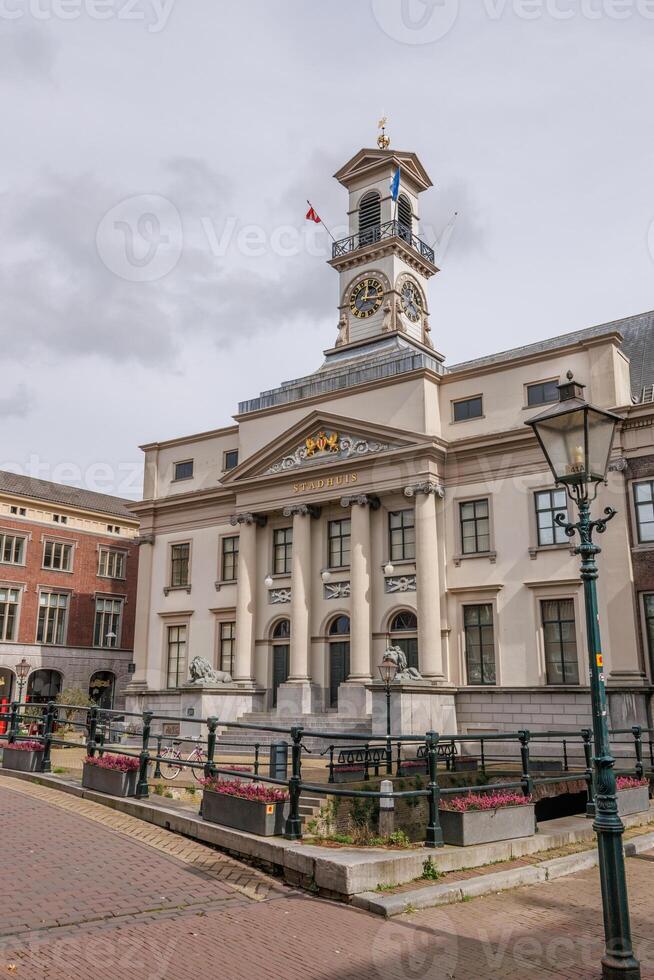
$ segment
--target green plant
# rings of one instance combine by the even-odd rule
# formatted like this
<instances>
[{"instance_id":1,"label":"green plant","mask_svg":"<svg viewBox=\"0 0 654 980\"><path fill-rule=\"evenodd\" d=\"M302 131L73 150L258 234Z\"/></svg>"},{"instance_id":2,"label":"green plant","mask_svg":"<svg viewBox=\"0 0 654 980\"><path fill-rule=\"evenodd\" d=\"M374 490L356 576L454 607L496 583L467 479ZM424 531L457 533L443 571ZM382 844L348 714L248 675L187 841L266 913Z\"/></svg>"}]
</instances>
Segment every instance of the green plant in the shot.
<instances>
[{"instance_id":1,"label":"green plant","mask_svg":"<svg viewBox=\"0 0 654 980\"><path fill-rule=\"evenodd\" d=\"M398 887L398 883L384 884L379 883L374 890L377 892L388 892L393 890Z\"/></svg>"},{"instance_id":2,"label":"green plant","mask_svg":"<svg viewBox=\"0 0 654 980\"><path fill-rule=\"evenodd\" d=\"M173 794L171 790L166 790L163 794L165 798L172 799L174 798Z\"/></svg>"},{"instance_id":3,"label":"green plant","mask_svg":"<svg viewBox=\"0 0 654 980\"><path fill-rule=\"evenodd\" d=\"M388 836L387 843L393 846L398 846L404 848L411 848L412 843L404 830L397 830Z\"/></svg>"},{"instance_id":4,"label":"green plant","mask_svg":"<svg viewBox=\"0 0 654 980\"><path fill-rule=\"evenodd\" d=\"M433 859L430 857L423 862L423 870L422 879L429 880L439 880L444 874L433 864Z\"/></svg>"},{"instance_id":5,"label":"green plant","mask_svg":"<svg viewBox=\"0 0 654 980\"><path fill-rule=\"evenodd\" d=\"M187 793L191 796L195 796L197 790L195 786L189 786L185 788L186 793Z\"/></svg>"},{"instance_id":6,"label":"green plant","mask_svg":"<svg viewBox=\"0 0 654 980\"><path fill-rule=\"evenodd\" d=\"M162 796L164 795L165 788L163 784L158 783L153 786L153 791L155 795Z\"/></svg>"},{"instance_id":7,"label":"green plant","mask_svg":"<svg viewBox=\"0 0 654 980\"><path fill-rule=\"evenodd\" d=\"M66 705L63 711L66 723L70 723L80 712L80 709L87 708L91 706L95 703L83 689L75 687L70 687L62 690L55 699L57 704Z\"/></svg>"},{"instance_id":8,"label":"green plant","mask_svg":"<svg viewBox=\"0 0 654 980\"><path fill-rule=\"evenodd\" d=\"M51 771L55 774L62 774L66 772L66 769L61 767L54 767Z\"/></svg>"},{"instance_id":9,"label":"green plant","mask_svg":"<svg viewBox=\"0 0 654 980\"><path fill-rule=\"evenodd\" d=\"M317 832L318 824L317 819L313 819L308 821L306 825L306 829L309 834L314 834Z\"/></svg>"}]
</instances>

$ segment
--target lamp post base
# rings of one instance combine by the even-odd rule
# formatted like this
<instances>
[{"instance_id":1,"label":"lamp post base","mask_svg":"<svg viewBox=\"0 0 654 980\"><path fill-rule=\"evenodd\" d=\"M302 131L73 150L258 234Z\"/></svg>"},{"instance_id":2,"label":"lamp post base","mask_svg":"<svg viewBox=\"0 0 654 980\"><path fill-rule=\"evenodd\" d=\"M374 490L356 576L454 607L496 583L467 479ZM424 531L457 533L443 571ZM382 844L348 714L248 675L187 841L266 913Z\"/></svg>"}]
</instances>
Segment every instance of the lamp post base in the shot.
<instances>
[{"instance_id":1,"label":"lamp post base","mask_svg":"<svg viewBox=\"0 0 654 980\"><path fill-rule=\"evenodd\" d=\"M641 980L641 970L638 961L632 956L622 959L607 955L602 960L602 976L603 980Z\"/></svg>"}]
</instances>

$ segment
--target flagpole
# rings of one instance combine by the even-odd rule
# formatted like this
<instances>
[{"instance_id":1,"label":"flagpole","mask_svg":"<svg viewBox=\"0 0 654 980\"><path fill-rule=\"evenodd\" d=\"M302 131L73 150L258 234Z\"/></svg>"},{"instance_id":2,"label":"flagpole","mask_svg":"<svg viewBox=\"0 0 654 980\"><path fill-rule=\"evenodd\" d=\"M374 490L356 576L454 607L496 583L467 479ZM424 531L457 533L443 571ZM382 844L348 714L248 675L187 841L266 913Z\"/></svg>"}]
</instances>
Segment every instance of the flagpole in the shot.
<instances>
[{"instance_id":1,"label":"flagpole","mask_svg":"<svg viewBox=\"0 0 654 980\"><path fill-rule=\"evenodd\" d=\"M321 217L320 222L328 233L334 243L336 240L334 236L328 227L325 223ZM308 199L307 198L307 203L314 211L314 213L319 214Z\"/></svg>"}]
</instances>

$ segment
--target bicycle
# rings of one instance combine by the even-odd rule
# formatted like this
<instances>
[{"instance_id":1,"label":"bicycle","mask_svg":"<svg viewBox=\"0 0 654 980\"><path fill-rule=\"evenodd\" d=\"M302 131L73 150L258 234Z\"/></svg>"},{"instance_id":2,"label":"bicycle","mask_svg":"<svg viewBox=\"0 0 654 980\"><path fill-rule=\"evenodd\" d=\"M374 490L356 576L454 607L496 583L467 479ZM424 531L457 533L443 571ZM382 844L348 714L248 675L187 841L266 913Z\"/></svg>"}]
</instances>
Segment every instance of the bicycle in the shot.
<instances>
[{"instance_id":1,"label":"bicycle","mask_svg":"<svg viewBox=\"0 0 654 980\"><path fill-rule=\"evenodd\" d=\"M181 741L175 741L161 753L161 773L163 778L170 780L175 779L185 766L182 764L175 764L176 761L182 763L182 755L180 749ZM189 754L185 761L192 763L206 763L208 758L200 745L195 745ZM204 769L196 766L191 766L191 771L195 780L198 782L204 778Z\"/></svg>"}]
</instances>

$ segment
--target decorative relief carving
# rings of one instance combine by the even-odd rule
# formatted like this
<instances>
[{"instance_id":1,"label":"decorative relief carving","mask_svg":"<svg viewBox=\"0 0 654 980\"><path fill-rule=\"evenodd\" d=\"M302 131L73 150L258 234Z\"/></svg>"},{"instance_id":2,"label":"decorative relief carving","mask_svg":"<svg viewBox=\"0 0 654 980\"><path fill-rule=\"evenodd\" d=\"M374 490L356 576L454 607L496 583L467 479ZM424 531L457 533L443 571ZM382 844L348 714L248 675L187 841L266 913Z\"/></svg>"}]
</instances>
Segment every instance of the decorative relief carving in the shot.
<instances>
[{"instance_id":1,"label":"decorative relief carving","mask_svg":"<svg viewBox=\"0 0 654 980\"><path fill-rule=\"evenodd\" d=\"M443 486L431 481L421 483L411 486L407 486L404 490L404 494L407 498L411 498L420 493L429 494L434 494L442 499L445 497L445 490Z\"/></svg>"},{"instance_id":2,"label":"decorative relief carving","mask_svg":"<svg viewBox=\"0 0 654 980\"><path fill-rule=\"evenodd\" d=\"M404 593L417 591L417 582L416 575L398 576L393 576L385 579L385 593Z\"/></svg>"},{"instance_id":3,"label":"decorative relief carving","mask_svg":"<svg viewBox=\"0 0 654 980\"><path fill-rule=\"evenodd\" d=\"M309 516L317 520L321 513L321 507L309 504L295 504L283 507L283 517L293 517L297 515L304 516Z\"/></svg>"},{"instance_id":4,"label":"decorative relief carving","mask_svg":"<svg viewBox=\"0 0 654 980\"><path fill-rule=\"evenodd\" d=\"M624 457L619 457L609 463L608 470L610 472L615 472L622 473L628 471L628 460Z\"/></svg>"},{"instance_id":5,"label":"decorative relief carving","mask_svg":"<svg viewBox=\"0 0 654 980\"><path fill-rule=\"evenodd\" d=\"M324 583L324 599L327 600L349 598L351 595L351 585L349 581L333 583Z\"/></svg>"},{"instance_id":6,"label":"decorative relief carving","mask_svg":"<svg viewBox=\"0 0 654 980\"><path fill-rule=\"evenodd\" d=\"M285 589L274 589L269 591L269 603L274 605L281 604L286 604L291 602L291 591L290 587Z\"/></svg>"},{"instance_id":7,"label":"decorative relief carving","mask_svg":"<svg viewBox=\"0 0 654 980\"><path fill-rule=\"evenodd\" d=\"M266 470L265 475L272 475L288 471L310 463L314 463L328 457L341 460L386 451L394 447L384 442L335 433L328 433L322 430L314 436L310 437L292 453L270 467Z\"/></svg>"},{"instance_id":8,"label":"decorative relief carving","mask_svg":"<svg viewBox=\"0 0 654 980\"><path fill-rule=\"evenodd\" d=\"M230 517L230 524L235 527L241 525L251 525L255 524L258 527L264 527L267 522L267 516L265 515L249 513L241 513Z\"/></svg>"},{"instance_id":9,"label":"decorative relief carving","mask_svg":"<svg viewBox=\"0 0 654 980\"><path fill-rule=\"evenodd\" d=\"M338 334L335 346L339 347L349 343L350 334L349 327L349 318L347 312L343 311L338 324Z\"/></svg>"},{"instance_id":10,"label":"decorative relief carving","mask_svg":"<svg viewBox=\"0 0 654 980\"><path fill-rule=\"evenodd\" d=\"M342 507L346 508L354 505L365 506L369 506L373 510L379 509L381 503L379 498L375 496L366 494L357 494L359 495L346 496L342 497L340 503Z\"/></svg>"}]
</instances>

